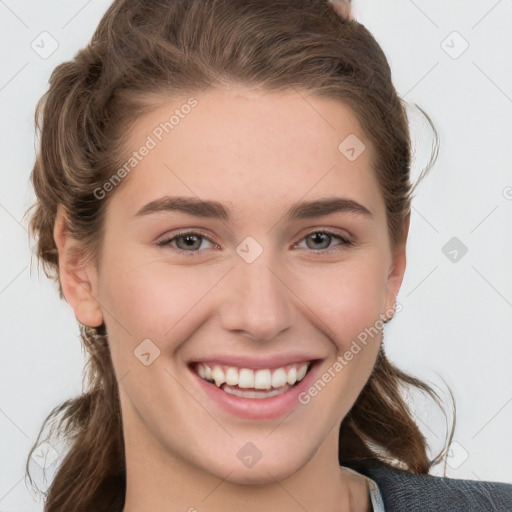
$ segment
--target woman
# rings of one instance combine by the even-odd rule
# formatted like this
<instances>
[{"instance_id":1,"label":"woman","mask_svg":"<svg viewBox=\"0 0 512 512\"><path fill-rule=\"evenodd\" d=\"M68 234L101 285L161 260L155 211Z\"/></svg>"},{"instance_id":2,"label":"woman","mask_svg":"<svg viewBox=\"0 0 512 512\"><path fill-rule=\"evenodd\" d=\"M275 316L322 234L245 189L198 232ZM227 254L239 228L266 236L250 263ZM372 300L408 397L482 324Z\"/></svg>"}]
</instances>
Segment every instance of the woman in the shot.
<instances>
[{"instance_id":1,"label":"woman","mask_svg":"<svg viewBox=\"0 0 512 512\"><path fill-rule=\"evenodd\" d=\"M400 307L395 302L404 274L412 192L410 177L410 139L404 107L393 86L389 66L377 42L364 27L350 18L350 6L317 0L166 0L116 0L105 14L90 44L52 74L49 90L37 108L41 118L41 148L31 176L37 198L30 231L38 237L38 257L74 311L89 358L87 392L53 411L48 418L62 416L55 429L69 440L69 450L49 489L45 511L307 510L312 511L511 510L512 485L495 482L475 482L428 476L429 468L443 459L448 447L430 461L425 440L399 391L411 385L439 399L428 385L400 371L387 360L383 346L383 327Z\"/></svg>"}]
</instances>

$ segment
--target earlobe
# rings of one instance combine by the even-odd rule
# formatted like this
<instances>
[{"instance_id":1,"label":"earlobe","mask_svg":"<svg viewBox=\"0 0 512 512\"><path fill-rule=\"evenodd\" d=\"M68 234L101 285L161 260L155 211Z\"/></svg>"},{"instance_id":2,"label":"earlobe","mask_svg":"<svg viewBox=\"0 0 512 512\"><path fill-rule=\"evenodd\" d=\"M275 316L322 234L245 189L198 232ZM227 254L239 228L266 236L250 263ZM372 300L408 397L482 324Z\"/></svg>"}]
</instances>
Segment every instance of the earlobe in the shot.
<instances>
[{"instance_id":1,"label":"earlobe","mask_svg":"<svg viewBox=\"0 0 512 512\"><path fill-rule=\"evenodd\" d=\"M103 324L103 316L98 302L95 297L97 293L96 272L85 264L83 255L80 251L80 243L69 234L67 227L65 213L63 207L59 203L57 212L53 235L58 252L59 277L63 293L74 312L76 317L82 324L93 327Z\"/></svg>"}]
</instances>

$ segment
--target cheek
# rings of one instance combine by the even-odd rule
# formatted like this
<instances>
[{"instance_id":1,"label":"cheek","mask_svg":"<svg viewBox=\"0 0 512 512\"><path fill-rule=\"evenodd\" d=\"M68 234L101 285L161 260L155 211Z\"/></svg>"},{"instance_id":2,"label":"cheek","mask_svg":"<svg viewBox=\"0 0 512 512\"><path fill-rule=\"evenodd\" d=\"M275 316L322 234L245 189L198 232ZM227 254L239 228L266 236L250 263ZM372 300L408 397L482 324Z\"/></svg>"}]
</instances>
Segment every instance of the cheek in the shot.
<instances>
[{"instance_id":1,"label":"cheek","mask_svg":"<svg viewBox=\"0 0 512 512\"><path fill-rule=\"evenodd\" d=\"M195 325L200 319L200 312L208 300L208 293L215 288L215 283L219 280L218 271L199 270L195 265L172 265L161 260L148 260L147 256L137 256L137 250L129 250L130 257L113 259L105 258L105 275L109 277L104 280L100 295L102 304L107 311L107 316L113 317L110 322L112 326L122 339L127 339L126 331L131 335L130 339L134 347L144 339L149 338L162 348L172 349L172 340L181 340L201 324Z\"/></svg>"},{"instance_id":2,"label":"cheek","mask_svg":"<svg viewBox=\"0 0 512 512\"><path fill-rule=\"evenodd\" d=\"M318 402L318 407L323 410L331 410L335 412L325 413L327 425L332 418L330 415L335 414L337 422L347 414L370 376L380 347L382 320L379 315L384 312L385 296L385 281L383 277L382 266L377 265L372 261L361 261L356 265L352 265L339 272L339 278L330 278L329 287L320 292L317 287L309 286L308 290L304 290L303 294L310 297L308 304L317 318L316 325L325 326L323 331L333 346L331 354L318 378L322 383L312 386L322 390ZM332 409L327 404L336 404ZM316 411L320 416L324 413Z\"/></svg>"},{"instance_id":3,"label":"cheek","mask_svg":"<svg viewBox=\"0 0 512 512\"><path fill-rule=\"evenodd\" d=\"M345 265L342 264L334 268L320 272L311 271L306 278L300 279L295 290L298 296L302 298L308 307L321 322L314 322L324 326L327 336L337 345L340 350L345 350L360 333L373 326L379 318L379 314L384 311L386 292L383 266L379 264L375 258L366 257L352 260Z\"/></svg>"}]
</instances>

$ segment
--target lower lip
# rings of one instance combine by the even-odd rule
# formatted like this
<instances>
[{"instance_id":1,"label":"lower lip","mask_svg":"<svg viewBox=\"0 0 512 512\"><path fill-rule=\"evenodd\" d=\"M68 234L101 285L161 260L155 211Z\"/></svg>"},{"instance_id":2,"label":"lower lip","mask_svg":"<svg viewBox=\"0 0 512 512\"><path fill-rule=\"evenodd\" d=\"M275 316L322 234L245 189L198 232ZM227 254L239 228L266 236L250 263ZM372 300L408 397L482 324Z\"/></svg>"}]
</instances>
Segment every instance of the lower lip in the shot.
<instances>
[{"instance_id":1,"label":"lower lip","mask_svg":"<svg viewBox=\"0 0 512 512\"><path fill-rule=\"evenodd\" d=\"M222 409L231 414L242 418L251 419L267 419L276 418L288 414L296 407L300 404L299 399L299 395L308 389L318 371L321 361L317 361L312 364L311 368L302 380L291 389L281 394L272 397L264 398L245 398L236 396L223 391L214 384L208 382L202 378L192 369L189 369L208 398L218 404Z\"/></svg>"}]
</instances>

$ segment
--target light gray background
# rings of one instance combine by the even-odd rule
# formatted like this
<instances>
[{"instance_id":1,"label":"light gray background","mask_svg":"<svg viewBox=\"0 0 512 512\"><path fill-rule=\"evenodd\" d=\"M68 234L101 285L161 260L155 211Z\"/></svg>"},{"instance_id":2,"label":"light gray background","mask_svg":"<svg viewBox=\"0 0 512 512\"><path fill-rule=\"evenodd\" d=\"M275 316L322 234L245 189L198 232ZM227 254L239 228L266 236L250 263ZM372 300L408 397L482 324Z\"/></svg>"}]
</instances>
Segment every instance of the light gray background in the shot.
<instances>
[{"instance_id":1,"label":"light gray background","mask_svg":"<svg viewBox=\"0 0 512 512\"><path fill-rule=\"evenodd\" d=\"M413 208L408 249L408 264L399 299L404 308L386 328L387 355L404 370L442 386L441 375L454 391L457 402L457 426L447 476L512 482L512 373L512 281L509 270L512 245L512 59L512 0L421 0L355 0L355 15L375 36L388 56L398 93L409 102L416 102L431 116L439 132L441 145L438 163L417 190ZM50 73L57 64L72 57L89 40L109 0L70 1L0 0L0 39L1 43L0 102L2 115L0 122L0 227L1 231L0 302L1 377L0 396L0 512L42 511L24 485L24 465L27 454L49 409L81 392L82 356L74 314L34 263L30 271L30 250L23 214L34 198L28 182L35 155L33 118L36 102L46 89ZM437 454L445 435L443 418L435 408L420 400L415 408L421 428ZM424 122L411 110L416 154L413 178L417 177L430 156L431 135ZM444 245L456 236L469 250L454 263L443 252ZM59 43L55 52L44 60L30 45L49 49L51 42L45 31ZM470 47L460 56L466 40Z\"/></svg>"}]
</instances>

